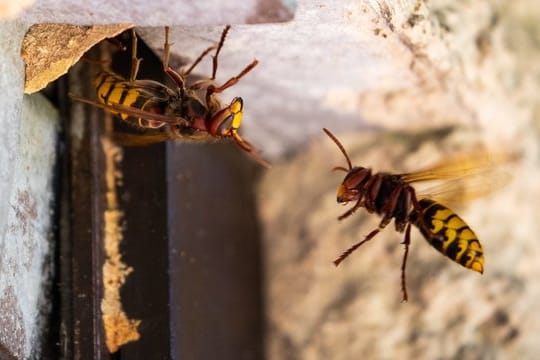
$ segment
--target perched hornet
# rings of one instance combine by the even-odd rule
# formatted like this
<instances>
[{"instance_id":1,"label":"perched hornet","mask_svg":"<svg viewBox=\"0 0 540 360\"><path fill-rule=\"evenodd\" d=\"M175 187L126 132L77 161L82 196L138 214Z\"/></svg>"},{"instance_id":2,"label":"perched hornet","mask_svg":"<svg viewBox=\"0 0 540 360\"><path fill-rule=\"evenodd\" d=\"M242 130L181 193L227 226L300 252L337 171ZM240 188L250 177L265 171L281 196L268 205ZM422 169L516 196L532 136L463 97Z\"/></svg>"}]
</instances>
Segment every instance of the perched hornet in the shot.
<instances>
[{"instance_id":1,"label":"perched hornet","mask_svg":"<svg viewBox=\"0 0 540 360\"><path fill-rule=\"evenodd\" d=\"M453 211L435 200L441 194L448 196L453 192L463 191L463 185L459 181L449 182L430 189L426 195L418 195L411 183L444 179L457 179L469 176L473 178L481 175L497 162L507 161L511 158L505 155L489 156L485 153L452 159L423 171L401 174L393 174L381 172L374 173L368 168L352 166L350 159L343 146L335 136L327 129L322 129L334 141L346 158L348 168L338 166L333 169L347 172L337 191L337 202L344 204L355 200L354 206L340 216L339 220L346 219L362 206L370 213L376 213L382 217L378 227L372 231L361 241L353 245L339 256L333 263L337 266L354 251L363 244L373 238L394 219L396 232L404 233L404 252L401 269L402 302L406 302L408 298L405 273L410 240L411 225L416 226L428 242L441 253L460 265L480 273L484 272L484 257L482 247L476 235L466 222ZM500 186L506 181L493 181L490 189L485 183L477 182L474 189L471 181L469 197L480 196L492 191L495 186Z\"/></svg>"},{"instance_id":2,"label":"perched hornet","mask_svg":"<svg viewBox=\"0 0 540 360\"><path fill-rule=\"evenodd\" d=\"M170 48L168 27L165 28L165 38L163 62L164 71L175 85L175 89L153 80L136 80L141 59L137 58L137 36L132 30L132 39L131 72L128 80L110 72L102 71L95 80L98 102L72 96L73 99L105 109L140 131L142 134L122 134L117 138L122 142L134 145L141 145L177 139L206 140L225 138L231 138L237 145L262 166L269 167L269 163L258 156L258 150L249 142L240 136L238 131L242 121L243 103L241 97L234 98L228 106L222 106L215 95L234 85L257 65L259 61L255 60L244 68L239 74L229 79L221 86L214 84L218 65L218 58L230 26L225 26L218 45L206 49L185 72L180 73L172 69L169 65ZM214 49L212 78L198 81L188 86L186 78L203 58Z\"/></svg>"}]
</instances>

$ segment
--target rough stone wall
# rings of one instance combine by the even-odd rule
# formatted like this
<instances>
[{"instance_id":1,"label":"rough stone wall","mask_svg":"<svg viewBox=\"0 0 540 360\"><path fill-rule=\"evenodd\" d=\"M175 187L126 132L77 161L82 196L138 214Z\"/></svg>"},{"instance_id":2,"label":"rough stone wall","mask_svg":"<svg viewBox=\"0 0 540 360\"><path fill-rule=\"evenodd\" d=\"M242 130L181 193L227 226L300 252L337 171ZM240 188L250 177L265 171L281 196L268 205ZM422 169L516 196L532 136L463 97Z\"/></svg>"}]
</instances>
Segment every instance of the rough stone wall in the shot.
<instances>
[{"instance_id":1,"label":"rough stone wall","mask_svg":"<svg viewBox=\"0 0 540 360\"><path fill-rule=\"evenodd\" d=\"M53 195L53 174L58 126L58 114L40 94L30 98L23 96L24 68L20 53L20 46L25 30L25 25L14 21L0 23L0 87L3 95L0 100L0 198L2 205L0 209L0 358L29 358L32 352L37 350L44 323L43 315L51 304L47 298L51 267L51 230Z\"/></svg>"}]
</instances>

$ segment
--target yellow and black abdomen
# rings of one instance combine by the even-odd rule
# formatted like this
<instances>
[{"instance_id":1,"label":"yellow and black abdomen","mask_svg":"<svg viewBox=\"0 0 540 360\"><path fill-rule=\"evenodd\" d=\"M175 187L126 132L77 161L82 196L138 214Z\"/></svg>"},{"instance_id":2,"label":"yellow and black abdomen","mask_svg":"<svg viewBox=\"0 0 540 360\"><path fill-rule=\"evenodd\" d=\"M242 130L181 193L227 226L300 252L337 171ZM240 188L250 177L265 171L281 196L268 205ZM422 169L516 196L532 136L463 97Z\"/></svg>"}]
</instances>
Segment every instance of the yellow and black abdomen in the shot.
<instances>
[{"instance_id":1,"label":"yellow and black abdomen","mask_svg":"<svg viewBox=\"0 0 540 360\"><path fill-rule=\"evenodd\" d=\"M119 105L128 108L137 109L156 114L163 114L168 104L169 98L166 87L156 82L148 80L138 81L141 85L134 82L127 81L118 75L108 72L101 72L97 77L95 81L97 96L101 103L114 106ZM118 116L123 120L135 126L146 128L157 128L165 124L164 123L146 119L130 114L127 108L125 112L107 109L112 113ZM145 87L141 87L144 83Z\"/></svg>"},{"instance_id":2,"label":"yellow and black abdomen","mask_svg":"<svg viewBox=\"0 0 540 360\"><path fill-rule=\"evenodd\" d=\"M140 104L138 104L141 100L139 91L135 88L130 86L129 83L120 77L114 74L106 72L101 72L97 77L95 81L97 96L100 102L107 105L121 105L123 106L139 108ZM126 120L130 115L123 113L114 113L122 118L122 120Z\"/></svg>"},{"instance_id":3,"label":"yellow and black abdomen","mask_svg":"<svg viewBox=\"0 0 540 360\"><path fill-rule=\"evenodd\" d=\"M422 218L419 217L418 211L414 211L410 217L411 222L417 227L429 243L440 252L463 266L483 274L484 264L483 249L475 234L472 230L455 212L439 203L428 199L421 199L419 203L422 210Z\"/></svg>"}]
</instances>

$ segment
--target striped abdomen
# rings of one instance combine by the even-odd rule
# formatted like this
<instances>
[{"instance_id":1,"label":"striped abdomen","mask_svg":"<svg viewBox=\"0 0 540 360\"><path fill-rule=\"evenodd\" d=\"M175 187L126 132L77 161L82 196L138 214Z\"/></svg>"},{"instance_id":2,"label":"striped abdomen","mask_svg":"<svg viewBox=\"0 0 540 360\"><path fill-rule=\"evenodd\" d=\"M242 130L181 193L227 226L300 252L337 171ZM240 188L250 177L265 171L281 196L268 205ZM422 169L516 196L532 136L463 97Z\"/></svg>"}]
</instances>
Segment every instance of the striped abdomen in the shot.
<instances>
[{"instance_id":1,"label":"striped abdomen","mask_svg":"<svg viewBox=\"0 0 540 360\"><path fill-rule=\"evenodd\" d=\"M423 199L418 202L422 210L423 218L423 222L418 216L418 211L412 213L410 219L413 224L418 227L421 232L429 243L440 252L463 266L483 274L484 264L483 249L475 234L472 230L458 215L448 208L434 201L427 199Z\"/></svg>"},{"instance_id":2,"label":"striped abdomen","mask_svg":"<svg viewBox=\"0 0 540 360\"><path fill-rule=\"evenodd\" d=\"M140 82L149 85L148 87L143 89L113 73L105 72L101 72L97 77L95 81L97 96L100 102L107 105L119 105L138 109L158 114L163 114L168 104L167 89L162 85L153 81L145 80ZM117 115L123 120L138 126L146 128L156 128L165 124L163 123L132 116L128 112L123 112L110 110L113 114Z\"/></svg>"}]
</instances>

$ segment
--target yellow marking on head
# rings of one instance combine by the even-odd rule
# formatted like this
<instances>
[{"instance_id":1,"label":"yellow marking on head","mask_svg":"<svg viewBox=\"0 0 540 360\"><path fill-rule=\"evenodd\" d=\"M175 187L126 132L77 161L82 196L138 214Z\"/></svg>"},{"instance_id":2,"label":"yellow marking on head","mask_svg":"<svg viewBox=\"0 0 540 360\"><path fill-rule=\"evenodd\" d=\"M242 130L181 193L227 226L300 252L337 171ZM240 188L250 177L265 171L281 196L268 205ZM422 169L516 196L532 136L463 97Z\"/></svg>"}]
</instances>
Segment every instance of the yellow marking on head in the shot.
<instances>
[{"instance_id":1,"label":"yellow marking on head","mask_svg":"<svg viewBox=\"0 0 540 360\"><path fill-rule=\"evenodd\" d=\"M242 110L243 106L242 100L238 99L236 99L230 104L229 109L233 115L232 128L233 129L238 129L241 125L243 114Z\"/></svg>"},{"instance_id":2,"label":"yellow marking on head","mask_svg":"<svg viewBox=\"0 0 540 360\"><path fill-rule=\"evenodd\" d=\"M234 113L242 112L243 104L241 99L237 98L238 99L232 100L234 101L230 104L229 109Z\"/></svg>"},{"instance_id":3,"label":"yellow marking on head","mask_svg":"<svg viewBox=\"0 0 540 360\"><path fill-rule=\"evenodd\" d=\"M339 186L337 190L337 198L339 199L343 197L346 192L346 189L344 185L342 184L340 185Z\"/></svg>"}]
</instances>

